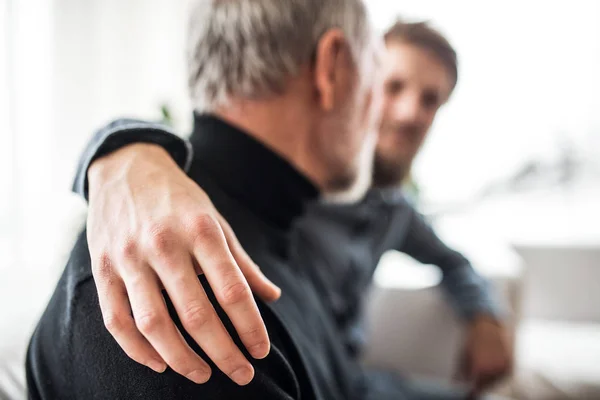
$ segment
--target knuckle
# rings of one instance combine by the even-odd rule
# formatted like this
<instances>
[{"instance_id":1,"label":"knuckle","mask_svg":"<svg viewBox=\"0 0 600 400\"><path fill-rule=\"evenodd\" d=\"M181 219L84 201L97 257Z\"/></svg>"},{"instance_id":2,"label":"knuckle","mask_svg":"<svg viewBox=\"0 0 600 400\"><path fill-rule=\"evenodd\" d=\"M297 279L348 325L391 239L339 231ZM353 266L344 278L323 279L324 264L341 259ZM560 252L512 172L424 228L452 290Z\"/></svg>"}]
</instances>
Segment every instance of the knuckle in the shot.
<instances>
[{"instance_id":1,"label":"knuckle","mask_svg":"<svg viewBox=\"0 0 600 400\"><path fill-rule=\"evenodd\" d=\"M241 334L245 339L250 341L256 344L261 344L264 340L263 336L264 330L260 327L258 326L250 328Z\"/></svg>"},{"instance_id":2,"label":"knuckle","mask_svg":"<svg viewBox=\"0 0 600 400\"><path fill-rule=\"evenodd\" d=\"M98 256L93 258L92 269L95 273L97 277L101 279L105 279L111 275L112 275L112 264L111 259L107 251L102 251Z\"/></svg>"},{"instance_id":3,"label":"knuckle","mask_svg":"<svg viewBox=\"0 0 600 400\"><path fill-rule=\"evenodd\" d=\"M126 239L121 243L117 246L117 253L120 258L130 260L136 258L138 253L138 243L131 237Z\"/></svg>"},{"instance_id":4,"label":"knuckle","mask_svg":"<svg viewBox=\"0 0 600 400\"><path fill-rule=\"evenodd\" d=\"M103 321L106 328L111 334L116 334L122 332L125 328L127 324L126 320L120 315L113 312L109 312L104 315Z\"/></svg>"},{"instance_id":5,"label":"knuckle","mask_svg":"<svg viewBox=\"0 0 600 400\"><path fill-rule=\"evenodd\" d=\"M190 364L186 358L180 355L178 355L169 360L168 365L175 371L180 374L184 375L192 371L189 365Z\"/></svg>"},{"instance_id":6,"label":"knuckle","mask_svg":"<svg viewBox=\"0 0 600 400\"><path fill-rule=\"evenodd\" d=\"M140 316L136 318L136 324L139 330L145 335L152 334L164 326L164 318L159 314L155 312L150 311L141 314Z\"/></svg>"},{"instance_id":7,"label":"knuckle","mask_svg":"<svg viewBox=\"0 0 600 400\"><path fill-rule=\"evenodd\" d=\"M204 213L197 216L192 219L192 228L194 233L197 238L201 239L205 238L210 237L218 233L219 227L216 220L209 214Z\"/></svg>"},{"instance_id":8,"label":"knuckle","mask_svg":"<svg viewBox=\"0 0 600 400\"><path fill-rule=\"evenodd\" d=\"M192 356L187 357L183 356L179 356L169 361L168 365L174 370L174 371L181 375L186 376L198 368L194 366L194 361Z\"/></svg>"},{"instance_id":9,"label":"knuckle","mask_svg":"<svg viewBox=\"0 0 600 400\"><path fill-rule=\"evenodd\" d=\"M175 238L175 233L173 229L169 225L165 223L162 223L151 226L148 231L148 246L151 252L158 255L165 255L171 253L176 243Z\"/></svg>"},{"instance_id":10,"label":"knuckle","mask_svg":"<svg viewBox=\"0 0 600 400\"><path fill-rule=\"evenodd\" d=\"M196 330L200 329L208 324L211 320L211 314L208 309L204 306L197 303L194 303L187 306L183 313L181 317L184 325L187 329L192 330Z\"/></svg>"},{"instance_id":11,"label":"knuckle","mask_svg":"<svg viewBox=\"0 0 600 400\"><path fill-rule=\"evenodd\" d=\"M226 374L230 374L236 370L240 365L243 361L239 359L238 354L234 351L228 351L219 358L217 362L223 369Z\"/></svg>"},{"instance_id":12,"label":"knuckle","mask_svg":"<svg viewBox=\"0 0 600 400\"><path fill-rule=\"evenodd\" d=\"M214 264L213 269L215 273L223 277L226 286L230 285L242 279L239 273L240 269L234 260L222 260L224 261L219 261Z\"/></svg>"},{"instance_id":13,"label":"knuckle","mask_svg":"<svg viewBox=\"0 0 600 400\"><path fill-rule=\"evenodd\" d=\"M224 306L228 306L238 304L242 302L247 300L250 296L250 291L248 286L242 282L238 281L230 284L223 287L220 297L220 303Z\"/></svg>"},{"instance_id":14,"label":"knuckle","mask_svg":"<svg viewBox=\"0 0 600 400\"><path fill-rule=\"evenodd\" d=\"M240 336L244 343L252 347L262 345L268 346L269 342L268 337L265 330L259 327L253 327L240 334Z\"/></svg>"}]
</instances>

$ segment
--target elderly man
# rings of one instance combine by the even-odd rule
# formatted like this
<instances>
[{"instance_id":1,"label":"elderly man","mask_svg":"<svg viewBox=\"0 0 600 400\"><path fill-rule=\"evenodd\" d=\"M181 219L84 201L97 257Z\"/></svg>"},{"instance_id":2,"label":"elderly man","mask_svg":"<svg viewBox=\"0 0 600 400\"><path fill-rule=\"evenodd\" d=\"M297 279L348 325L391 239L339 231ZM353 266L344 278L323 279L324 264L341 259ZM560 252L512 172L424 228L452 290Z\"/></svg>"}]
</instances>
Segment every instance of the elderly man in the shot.
<instances>
[{"instance_id":1,"label":"elderly man","mask_svg":"<svg viewBox=\"0 0 600 400\"><path fill-rule=\"evenodd\" d=\"M197 117L190 140L194 155L189 172L190 180L202 186L220 213L228 220L244 248L283 293L273 305L257 300L258 310L248 306L252 295L247 285L240 285L232 274L218 275L214 271L232 265L233 257L212 258L206 269L204 261L214 256L212 246L227 246L217 219L206 217L191 218L181 227L205 274L198 278L190 254L164 262L163 255L182 244L169 235L143 235L136 237L157 251L160 268L140 264L140 241L128 241L117 259L105 259L93 268L85 232L79 237L64 272L32 338L26 363L30 397L36 399L346 399L366 397L364 375L340 342L335 323L305 267L293 267L289 261L289 230L306 203L320 193L347 189L369 172L375 141L378 104L378 40L371 29L362 0L250 0L200 1L192 11L189 38L189 83ZM113 332L140 333L174 368L159 374L129 359L103 325ZM116 288L120 299L127 297L135 320L136 331L127 319L116 319L115 303L106 303L101 293ZM228 321L227 317L260 310L264 324L263 329ZM121 287L111 264L119 263L126 287ZM125 208L118 211L118 217L145 210ZM179 297L161 296L161 286L170 294L176 287ZM160 359L148 363L157 371L164 370ZM203 240L207 232L215 233L216 244ZM169 204L169 195L162 192L158 203ZM168 352L161 348L163 336L170 340ZM261 340L267 327L271 345ZM222 289L213 294L208 283ZM116 340L125 343L129 338L120 335ZM106 279L96 285L92 277ZM242 356L229 352L233 346Z\"/></svg>"}]
</instances>

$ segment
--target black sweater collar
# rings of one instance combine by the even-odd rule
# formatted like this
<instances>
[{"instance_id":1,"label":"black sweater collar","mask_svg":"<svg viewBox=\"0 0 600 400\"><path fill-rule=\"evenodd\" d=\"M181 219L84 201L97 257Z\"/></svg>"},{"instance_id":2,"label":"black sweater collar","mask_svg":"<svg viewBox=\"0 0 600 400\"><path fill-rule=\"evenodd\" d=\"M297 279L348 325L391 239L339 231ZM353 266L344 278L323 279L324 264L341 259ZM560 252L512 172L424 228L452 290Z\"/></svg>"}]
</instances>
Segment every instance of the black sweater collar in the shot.
<instances>
[{"instance_id":1,"label":"black sweater collar","mask_svg":"<svg viewBox=\"0 0 600 400\"><path fill-rule=\"evenodd\" d=\"M281 228L288 230L293 220L302 214L305 203L317 197L318 193L316 187L287 161L248 134L217 117L209 115L195 115L194 129L190 138L197 162L210 173L219 185L228 193L243 203L260 216Z\"/></svg>"}]
</instances>

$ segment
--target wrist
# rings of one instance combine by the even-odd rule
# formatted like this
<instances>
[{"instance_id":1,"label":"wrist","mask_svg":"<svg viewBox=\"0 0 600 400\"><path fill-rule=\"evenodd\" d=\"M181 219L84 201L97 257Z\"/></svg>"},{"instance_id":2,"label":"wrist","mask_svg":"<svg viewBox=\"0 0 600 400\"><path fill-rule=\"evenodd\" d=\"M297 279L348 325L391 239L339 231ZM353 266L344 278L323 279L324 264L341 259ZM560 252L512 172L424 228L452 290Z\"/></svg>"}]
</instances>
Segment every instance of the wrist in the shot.
<instances>
[{"instance_id":1,"label":"wrist","mask_svg":"<svg viewBox=\"0 0 600 400\"><path fill-rule=\"evenodd\" d=\"M152 163L163 162L174 163L169 153L164 148L159 145L148 143L135 143L126 146L111 153L97 159L93 161L88 169L87 176L90 189L95 183L99 183L114 175L115 171L134 164L138 160L152 159Z\"/></svg>"},{"instance_id":2,"label":"wrist","mask_svg":"<svg viewBox=\"0 0 600 400\"><path fill-rule=\"evenodd\" d=\"M473 327L477 327L483 325L488 325L486 326L492 325L498 327L503 327L503 322L498 317L490 313L479 313L475 314L471 320L469 325Z\"/></svg>"}]
</instances>

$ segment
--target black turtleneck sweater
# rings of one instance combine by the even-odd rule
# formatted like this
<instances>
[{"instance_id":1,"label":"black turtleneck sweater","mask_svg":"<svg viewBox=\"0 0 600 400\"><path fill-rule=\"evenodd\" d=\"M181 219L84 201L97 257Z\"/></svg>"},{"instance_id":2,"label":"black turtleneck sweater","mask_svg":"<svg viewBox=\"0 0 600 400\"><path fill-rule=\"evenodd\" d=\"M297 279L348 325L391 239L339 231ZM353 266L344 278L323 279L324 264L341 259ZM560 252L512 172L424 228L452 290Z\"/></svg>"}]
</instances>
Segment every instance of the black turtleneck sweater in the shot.
<instances>
[{"instance_id":1,"label":"black turtleneck sweater","mask_svg":"<svg viewBox=\"0 0 600 400\"><path fill-rule=\"evenodd\" d=\"M158 374L128 358L104 327L92 273L85 231L79 237L64 272L31 340L27 360L27 374L30 398L37 399L262 399L348 399L360 397L360 369L347 353L331 318L310 277L301 266L291 267L288 261L289 230L295 218L301 214L305 202L317 196L317 190L285 160L240 130L214 117L202 116L196 119L191 141L195 154L189 174L208 194L215 205L232 226L243 246L268 277L282 289L282 298L270 306L257 299L272 342L272 351L265 360L253 360L245 350L226 315L216 301L205 278L199 277L221 319L255 369L255 379L245 387L239 387L211 363L213 375L207 384L197 385L169 369L164 374ZM205 354L185 331L168 297L166 301L172 317L192 348L208 361Z\"/></svg>"}]
</instances>

